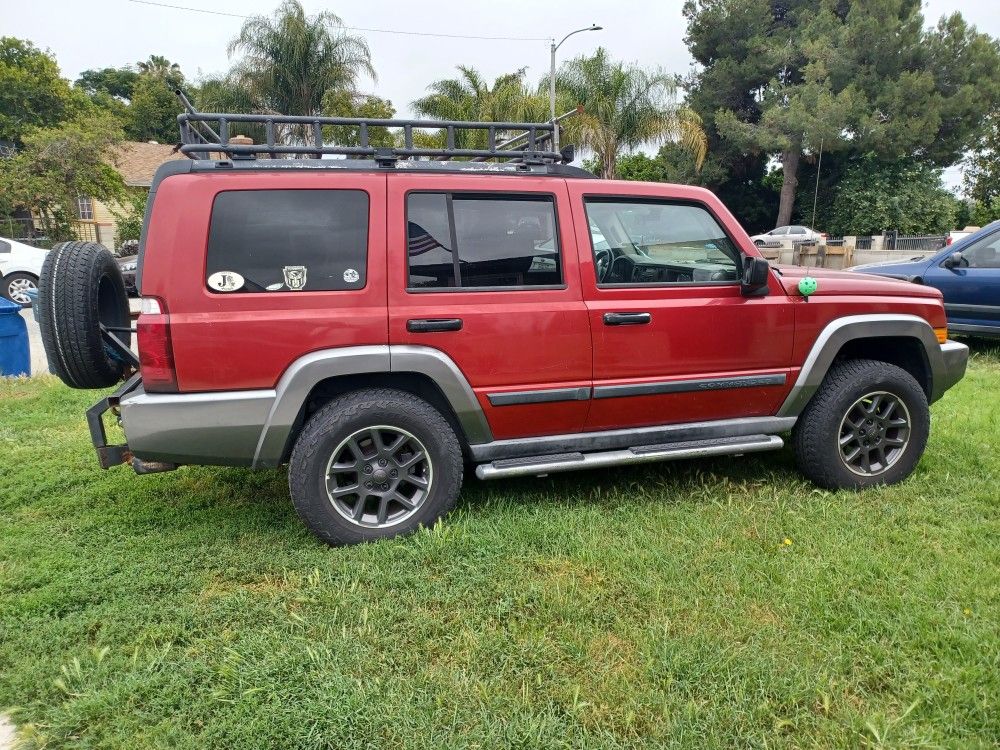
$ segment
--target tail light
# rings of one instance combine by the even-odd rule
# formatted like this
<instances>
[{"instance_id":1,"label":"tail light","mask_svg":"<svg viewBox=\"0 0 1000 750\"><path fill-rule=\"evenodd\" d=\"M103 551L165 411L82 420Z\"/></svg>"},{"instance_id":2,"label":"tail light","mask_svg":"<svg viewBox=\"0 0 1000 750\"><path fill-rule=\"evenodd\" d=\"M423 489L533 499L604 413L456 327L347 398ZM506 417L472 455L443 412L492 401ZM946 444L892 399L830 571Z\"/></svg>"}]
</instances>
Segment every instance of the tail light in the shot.
<instances>
[{"instance_id":1,"label":"tail light","mask_svg":"<svg viewBox=\"0 0 1000 750\"><path fill-rule=\"evenodd\" d=\"M177 392L177 381L171 342L169 315L163 301L153 297L144 297L141 301L141 311L137 323L137 343L139 352L140 370L143 386L146 392Z\"/></svg>"},{"instance_id":2,"label":"tail light","mask_svg":"<svg viewBox=\"0 0 1000 750\"><path fill-rule=\"evenodd\" d=\"M945 246L949 246L953 243L953 239L950 235L946 237Z\"/></svg>"}]
</instances>

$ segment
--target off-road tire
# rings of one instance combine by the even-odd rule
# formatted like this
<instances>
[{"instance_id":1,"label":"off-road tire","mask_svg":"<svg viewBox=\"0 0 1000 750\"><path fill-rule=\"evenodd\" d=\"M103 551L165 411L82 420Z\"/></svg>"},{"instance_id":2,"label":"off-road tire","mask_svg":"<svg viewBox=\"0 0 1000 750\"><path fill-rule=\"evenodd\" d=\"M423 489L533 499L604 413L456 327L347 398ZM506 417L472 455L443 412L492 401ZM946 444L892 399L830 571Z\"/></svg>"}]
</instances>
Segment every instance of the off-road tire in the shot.
<instances>
[{"instance_id":1,"label":"off-road tire","mask_svg":"<svg viewBox=\"0 0 1000 750\"><path fill-rule=\"evenodd\" d=\"M67 242L56 245L46 256L39 281L38 318L43 343L51 371L70 387L83 389L104 388L115 384L125 376L127 365L105 344L100 328L101 324L124 329L130 326L129 305L121 272L112 254L100 244L86 242ZM131 333L119 331L114 334L128 346L131 341Z\"/></svg>"},{"instance_id":2,"label":"off-road tire","mask_svg":"<svg viewBox=\"0 0 1000 750\"><path fill-rule=\"evenodd\" d=\"M463 479L463 456L461 446L450 424L437 409L414 395L394 389L379 388L361 390L335 398L310 417L295 442L288 469L289 488L294 507L302 520L321 540L336 546L384 539L412 533L420 527L431 525L454 507ZM385 425L409 432L425 446L433 468L433 475L427 495L413 515L394 525L383 527L363 527L353 523L336 510L327 489L327 467L333 453L342 442L357 431L377 425Z\"/></svg>"},{"instance_id":3,"label":"off-road tire","mask_svg":"<svg viewBox=\"0 0 1000 750\"><path fill-rule=\"evenodd\" d=\"M927 396L913 376L898 366L876 360L853 359L836 362L830 369L816 393L801 414L792 433L792 445L799 470L817 485L829 489L862 489L873 486L898 483L910 475L923 453L929 433L930 417ZM850 407L866 395L878 391L892 394L904 404L909 415L910 431L907 444L898 458L879 474L865 477L850 470L842 456L839 444L841 424Z\"/></svg>"}]
</instances>

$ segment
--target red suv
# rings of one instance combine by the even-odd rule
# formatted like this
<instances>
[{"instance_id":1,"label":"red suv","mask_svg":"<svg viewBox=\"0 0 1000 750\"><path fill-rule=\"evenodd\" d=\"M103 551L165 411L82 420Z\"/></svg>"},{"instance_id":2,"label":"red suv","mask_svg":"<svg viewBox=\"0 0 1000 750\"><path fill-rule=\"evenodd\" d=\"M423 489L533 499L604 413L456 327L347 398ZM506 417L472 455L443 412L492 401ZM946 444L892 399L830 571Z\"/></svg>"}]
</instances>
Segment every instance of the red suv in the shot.
<instances>
[{"instance_id":1,"label":"red suv","mask_svg":"<svg viewBox=\"0 0 1000 750\"><path fill-rule=\"evenodd\" d=\"M488 130L489 146L480 150L414 148L411 129L420 123L190 113L183 127L186 153L196 158L162 165L151 188L139 257L138 359L133 361L125 293L115 261L99 246L71 242L50 253L41 281L44 341L53 370L73 387L99 387L126 382L87 415L103 467L128 461L139 474L199 463L273 468L287 463L292 501L316 535L333 545L389 537L432 523L454 505L467 466L483 480L670 459L778 450L788 433L802 472L824 488L861 488L905 479L921 457L930 426L928 406L964 375L968 349L947 339L944 308L938 290L887 279L811 269L819 287L809 297L798 291L804 268L771 268L720 200L703 188L603 180L561 163L568 155L547 151L552 124L433 123L450 134L463 127ZM338 148L308 137L306 146L275 146L274 128L283 121L319 134L326 125L399 126L405 145L396 149ZM230 144L226 126L239 118L258 130L262 144ZM110 408L118 417L128 444L108 446L101 415ZM522 128L527 142L516 150L495 145L498 132ZM290 153L313 158L268 158Z\"/></svg>"}]
</instances>

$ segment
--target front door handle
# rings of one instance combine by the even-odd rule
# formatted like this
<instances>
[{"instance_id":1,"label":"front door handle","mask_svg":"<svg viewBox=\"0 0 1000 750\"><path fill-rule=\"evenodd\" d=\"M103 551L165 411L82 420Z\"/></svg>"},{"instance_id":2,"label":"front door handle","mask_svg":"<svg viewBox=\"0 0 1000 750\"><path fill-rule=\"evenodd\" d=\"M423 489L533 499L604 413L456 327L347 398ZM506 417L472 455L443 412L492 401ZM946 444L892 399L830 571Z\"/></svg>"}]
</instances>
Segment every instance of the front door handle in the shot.
<instances>
[{"instance_id":1,"label":"front door handle","mask_svg":"<svg viewBox=\"0 0 1000 750\"><path fill-rule=\"evenodd\" d=\"M609 312L604 314L603 319L605 325L613 326L626 325L642 325L651 323L651 314L648 312Z\"/></svg>"},{"instance_id":2,"label":"front door handle","mask_svg":"<svg viewBox=\"0 0 1000 750\"><path fill-rule=\"evenodd\" d=\"M433 332L456 331L461 330L463 325L462 319L456 318L450 319L411 319L407 321L407 330L410 332Z\"/></svg>"}]
</instances>

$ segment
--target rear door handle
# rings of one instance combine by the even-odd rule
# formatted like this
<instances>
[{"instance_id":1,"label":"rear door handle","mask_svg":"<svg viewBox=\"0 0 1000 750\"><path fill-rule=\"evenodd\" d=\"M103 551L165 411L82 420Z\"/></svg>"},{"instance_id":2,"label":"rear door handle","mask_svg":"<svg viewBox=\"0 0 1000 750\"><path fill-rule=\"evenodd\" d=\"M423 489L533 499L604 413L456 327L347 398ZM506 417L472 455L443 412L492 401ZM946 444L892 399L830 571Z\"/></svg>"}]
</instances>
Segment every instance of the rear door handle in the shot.
<instances>
[{"instance_id":1,"label":"rear door handle","mask_svg":"<svg viewBox=\"0 0 1000 750\"><path fill-rule=\"evenodd\" d=\"M462 319L456 318L450 319L411 319L407 321L407 330L410 332L433 332L456 331L461 330L463 325Z\"/></svg>"},{"instance_id":2,"label":"rear door handle","mask_svg":"<svg viewBox=\"0 0 1000 750\"><path fill-rule=\"evenodd\" d=\"M603 319L605 325L613 326L624 325L642 325L651 323L651 314L648 312L609 312L604 314Z\"/></svg>"}]
</instances>

